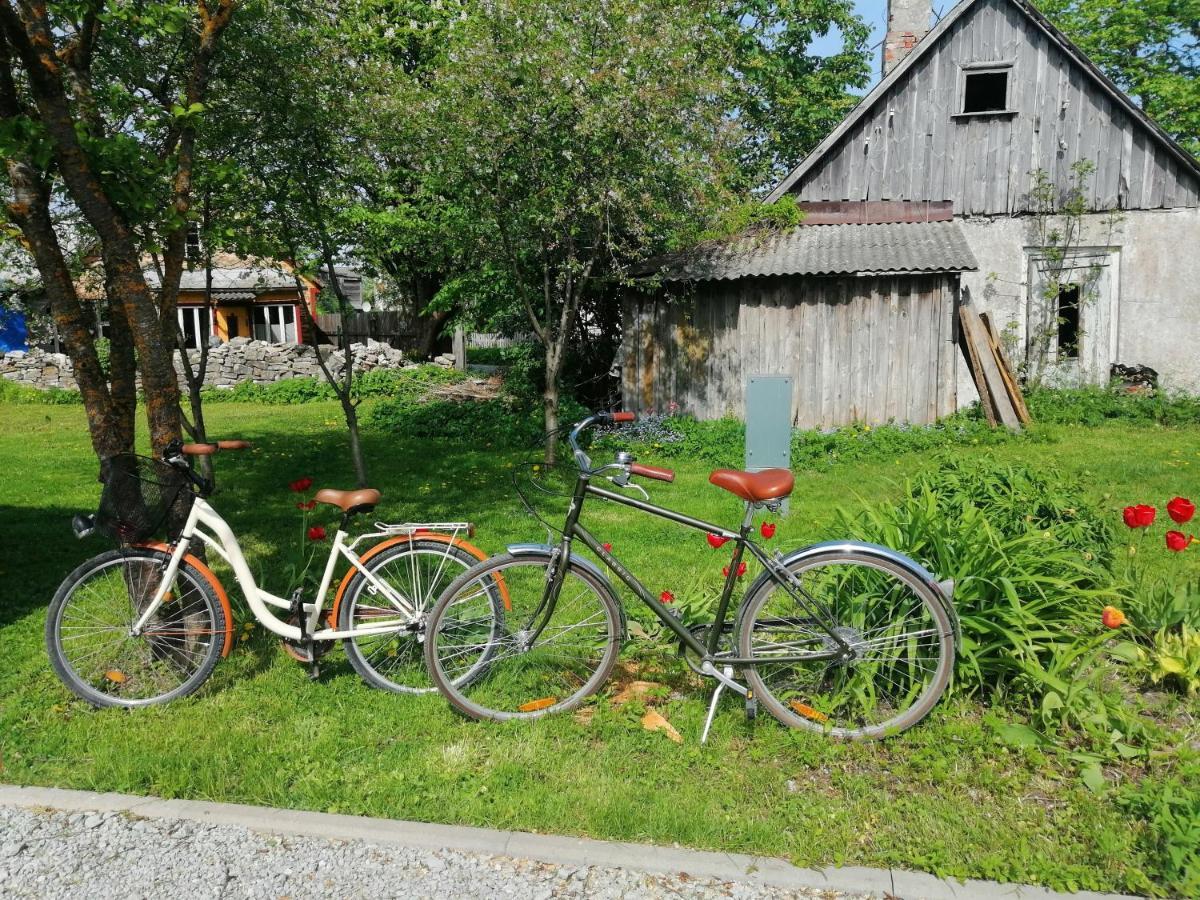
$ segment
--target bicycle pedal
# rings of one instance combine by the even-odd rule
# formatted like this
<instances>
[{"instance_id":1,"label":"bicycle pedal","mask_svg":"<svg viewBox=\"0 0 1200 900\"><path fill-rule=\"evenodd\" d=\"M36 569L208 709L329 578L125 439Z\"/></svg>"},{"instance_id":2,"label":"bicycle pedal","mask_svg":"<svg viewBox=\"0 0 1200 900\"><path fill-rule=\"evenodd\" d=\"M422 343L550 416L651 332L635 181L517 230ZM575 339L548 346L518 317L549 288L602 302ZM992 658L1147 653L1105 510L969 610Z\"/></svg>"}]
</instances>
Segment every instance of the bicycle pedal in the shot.
<instances>
[{"instance_id":1,"label":"bicycle pedal","mask_svg":"<svg viewBox=\"0 0 1200 900\"><path fill-rule=\"evenodd\" d=\"M309 666L309 671L308 676L311 681L318 681L320 677L320 665L314 661Z\"/></svg>"},{"instance_id":2,"label":"bicycle pedal","mask_svg":"<svg viewBox=\"0 0 1200 900\"><path fill-rule=\"evenodd\" d=\"M758 709L758 702L752 692L748 692L745 698L745 712L747 721L753 723L757 717Z\"/></svg>"}]
</instances>

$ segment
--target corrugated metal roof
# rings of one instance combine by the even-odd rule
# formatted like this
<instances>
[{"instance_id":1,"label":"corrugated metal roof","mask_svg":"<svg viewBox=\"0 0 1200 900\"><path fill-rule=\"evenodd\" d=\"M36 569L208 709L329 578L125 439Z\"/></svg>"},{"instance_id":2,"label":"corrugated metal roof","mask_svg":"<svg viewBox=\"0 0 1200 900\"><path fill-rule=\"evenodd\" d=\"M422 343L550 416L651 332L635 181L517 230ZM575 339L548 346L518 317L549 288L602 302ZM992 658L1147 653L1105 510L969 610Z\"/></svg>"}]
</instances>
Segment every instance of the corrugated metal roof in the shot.
<instances>
[{"instance_id":1,"label":"corrugated metal roof","mask_svg":"<svg viewBox=\"0 0 1200 900\"><path fill-rule=\"evenodd\" d=\"M863 274L889 272L960 272L979 268L957 222L825 225L803 225L781 232L741 237L729 243L701 246L685 255L676 256L655 266L665 280L676 281L735 279L754 276Z\"/></svg>"},{"instance_id":2,"label":"corrugated metal roof","mask_svg":"<svg viewBox=\"0 0 1200 900\"><path fill-rule=\"evenodd\" d=\"M226 268L214 268L212 273L214 290L249 290L258 291L288 289L296 290L296 282L292 274L280 268L251 264ZM180 284L180 291L203 291L205 287L205 273L202 268L183 271ZM148 284L153 290L159 287L159 278L156 269L150 268L144 272Z\"/></svg>"}]
</instances>

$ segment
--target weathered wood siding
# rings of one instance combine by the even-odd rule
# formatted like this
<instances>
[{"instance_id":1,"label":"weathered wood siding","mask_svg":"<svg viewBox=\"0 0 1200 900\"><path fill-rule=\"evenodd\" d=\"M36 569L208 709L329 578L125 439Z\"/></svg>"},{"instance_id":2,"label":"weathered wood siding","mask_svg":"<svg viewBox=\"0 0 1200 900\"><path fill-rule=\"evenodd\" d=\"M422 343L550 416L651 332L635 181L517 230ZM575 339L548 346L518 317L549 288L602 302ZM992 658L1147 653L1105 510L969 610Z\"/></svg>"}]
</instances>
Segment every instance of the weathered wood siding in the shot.
<instances>
[{"instance_id":1,"label":"weathered wood siding","mask_svg":"<svg viewBox=\"0 0 1200 900\"><path fill-rule=\"evenodd\" d=\"M952 201L957 214L1002 214L1029 211L1030 171L1044 169L1062 189L1068 186L1072 163L1086 159L1097 164L1090 183L1090 203L1093 210L1200 206L1200 180L1141 124L1121 108L1107 92L1009 0L983 0L965 13L867 112L792 189L801 200L911 200ZM961 65L1011 62L1009 104L1016 114L959 116Z\"/></svg>"},{"instance_id":2,"label":"weathered wood siding","mask_svg":"<svg viewBox=\"0 0 1200 900\"><path fill-rule=\"evenodd\" d=\"M925 424L953 412L956 406L954 315L958 280L954 275L855 277L851 278L778 277L699 283L691 293L669 299L632 298L626 302L622 376L625 409L665 411L673 401L685 412L703 419L743 415L745 386L750 375L792 375L794 384L792 420L799 427L829 427L853 422L882 423L892 420Z\"/></svg>"}]
</instances>

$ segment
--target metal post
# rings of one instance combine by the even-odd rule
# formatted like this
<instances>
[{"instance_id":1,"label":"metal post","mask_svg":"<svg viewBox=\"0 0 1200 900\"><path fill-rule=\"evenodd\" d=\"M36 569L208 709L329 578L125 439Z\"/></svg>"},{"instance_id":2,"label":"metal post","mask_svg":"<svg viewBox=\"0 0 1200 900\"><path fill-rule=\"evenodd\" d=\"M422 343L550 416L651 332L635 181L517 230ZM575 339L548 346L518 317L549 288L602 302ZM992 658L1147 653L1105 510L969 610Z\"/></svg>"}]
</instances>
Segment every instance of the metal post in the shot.
<instances>
[{"instance_id":1,"label":"metal post","mask_svg":"<svg viewBox=\"0 0 1200 900\"><path fill-rule=\"evenodd\" d=\"M791 468L791 442L793 382L790 376L755 375L748 378L746 392L746 435L745 464L748 471L759 471L770 468ZM786 514L788 510L788 501L784 499L782 510Z\"/></svg>"}]
</instances>

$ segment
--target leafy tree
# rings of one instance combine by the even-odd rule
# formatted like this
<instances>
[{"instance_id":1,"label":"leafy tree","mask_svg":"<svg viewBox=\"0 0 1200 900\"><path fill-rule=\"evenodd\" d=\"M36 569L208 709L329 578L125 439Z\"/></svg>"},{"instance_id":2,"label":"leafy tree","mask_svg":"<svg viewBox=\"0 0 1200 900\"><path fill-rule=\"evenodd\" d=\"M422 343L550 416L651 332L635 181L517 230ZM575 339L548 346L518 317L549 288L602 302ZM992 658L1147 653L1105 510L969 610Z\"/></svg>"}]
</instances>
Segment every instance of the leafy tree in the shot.
<instances>
[{"instance_id":1,"label":"leafy tree","mask_svg":"<svg viewBox=\"0 0 1200 900\"><path fill-rule=\"evenodd\" d=\"M391 68L373 30L377 23L368 13L374 1L352 2L278 0L245 9L239 21L239 32L230 42L218 72L226 102L213 112L204 150L214 177L213 208L220 207L220 224L213 238L244 253L287 260L294 266L298 291L303 289L300 273L318 278L344 321L354 312L336 276L335 265L343 253L356 251L362 243L354 214L378 176L370 145L362 139L377 114L372 107ZM318 348L318 328L301 303L303 332L317 350L319 366L341 405L348 430L350 456L358 486L365 486L369 478L359 436L352 347L347 344L343 369L330 370Z\"/></svg>"},{"instance_id":2,"label":"leafy tree","mask_svg":"<svg viewBox=\"0 0 1200 900\"><path fill-rule=\"evenodd\" d=\"M728 56L721 23L692 3L663 0L499 0L480 5L447 27L445 56L428 83L411 83L404 104L417 124L424 192L455 199L465 213L457 219L474 265L502 270L545 356L544 422L549 435L559 427L560 379L582 301L604 286L627 279L638 259L697 230L733 173L730 153L737 131L726 116ZM555 441L549 438L546 458L554 459Z\"/></svg>"},{"instance_id":3,"label":"leafy tree","mask_svg":"<svg viewBox=\"0 0 1200 900\"><path fill-rule=\"evenodd\" d=\"M1135 4L1124 0L1044 0L1039 6L1115 83L1136 100L1144 110L1193 154L1200 154L1200 0L1141 0Z\"/></svg>"},{"instance_id":4,"label":"leafy tree","mask_svg":"<svg viewBox=\"0 0 1200 900\"><path fill-rule=\"evenodd\" d=\"M728 40L733 47L732 66L736 76L731 107L746 129L740 160L748 188L769 187L817 145L860 100L850 89L863 89L870 83L869 26L856 14L852 0L735 0L724 7ZM832 33L841 36L841 49L824 57L811 52L814 39Z\"/></svg>"},{"instance_id":5,"label":"leafy tree","mask_svg":"<svg viewBox=\"0 0 1200 900\"><path fill-rule=\"evenodd\" d=\"M175 306L191 201L194 148L216 50L237 6L236 0L164 0L135 4L88 0L50 5L23 0L0 0L0 146L5 160L7 236L18 240L34 259L60 335L70 355L85 404L94 451L103 459L134 447L135 375L141 375L152 442L157 449L180 435L179 391L170 352L174 341ZM69 254L70 245L81 241L98 244L112 332L107 375L101 364L87 313L77 291ZM142 252L162 240L166 278L157 297L148 288L141 266ZM59 226L55 214L65 205L77 213L80 231L68 235Z\"/></svg>"}]
</instances>

